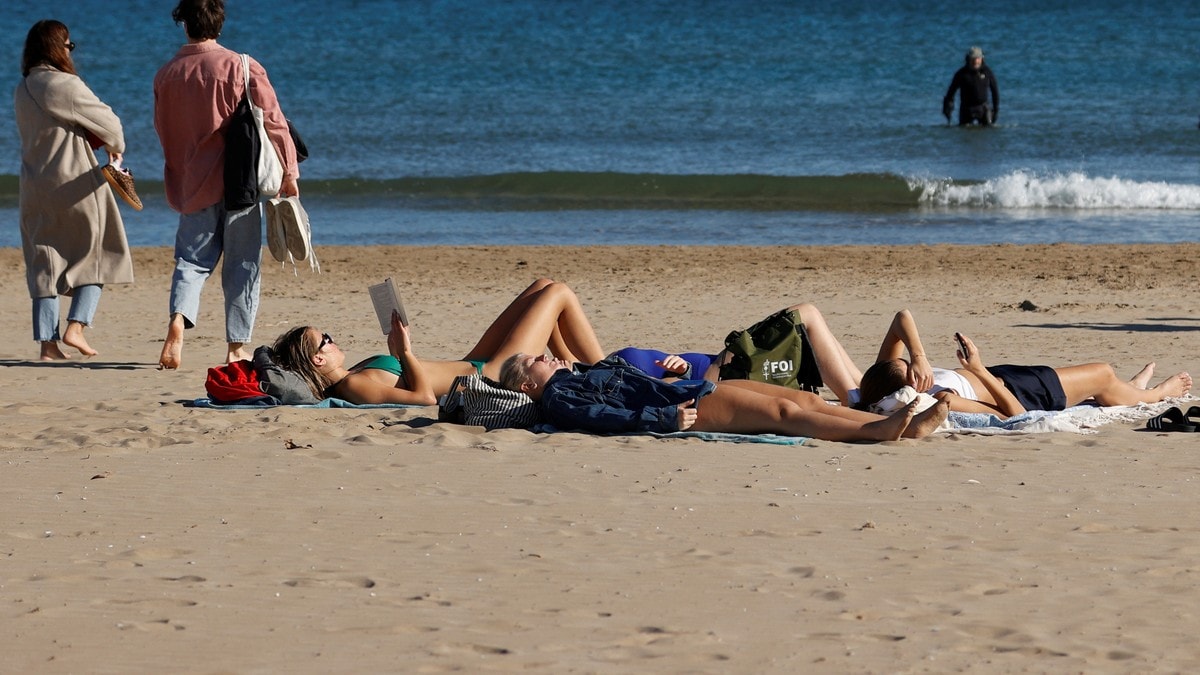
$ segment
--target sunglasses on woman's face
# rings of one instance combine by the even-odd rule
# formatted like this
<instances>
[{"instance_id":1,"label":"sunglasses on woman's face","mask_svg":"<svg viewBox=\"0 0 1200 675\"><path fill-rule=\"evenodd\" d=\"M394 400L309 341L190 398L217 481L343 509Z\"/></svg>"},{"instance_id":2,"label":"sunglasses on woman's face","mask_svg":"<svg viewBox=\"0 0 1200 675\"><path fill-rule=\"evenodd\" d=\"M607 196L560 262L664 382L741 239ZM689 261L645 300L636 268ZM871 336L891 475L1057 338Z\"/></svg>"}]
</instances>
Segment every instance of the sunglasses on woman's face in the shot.
<instances>
[{"instance_id":1,"label":"sunglasses on woman's face","mask_svg":"<svg viewBox=\"0 0 1200 675\"><path fill-rule=\"evenodd\" d=\"M72 41L67 41L64 46L66 47L68 51L74 51L76 47L76 43Z\"/></svg>"},{"instance_id":2,"label":"sunglasses on woman's face","mask_svg":"<svg viewBox=\"0 0 1200 675\"><path fill-rule=\"evenodd\" d=\"M323 333L322 338L318 346L318 351L324 350L324 347L330 344L335 344L334 339L327 333Z\"/></svg>"}]
</instances>

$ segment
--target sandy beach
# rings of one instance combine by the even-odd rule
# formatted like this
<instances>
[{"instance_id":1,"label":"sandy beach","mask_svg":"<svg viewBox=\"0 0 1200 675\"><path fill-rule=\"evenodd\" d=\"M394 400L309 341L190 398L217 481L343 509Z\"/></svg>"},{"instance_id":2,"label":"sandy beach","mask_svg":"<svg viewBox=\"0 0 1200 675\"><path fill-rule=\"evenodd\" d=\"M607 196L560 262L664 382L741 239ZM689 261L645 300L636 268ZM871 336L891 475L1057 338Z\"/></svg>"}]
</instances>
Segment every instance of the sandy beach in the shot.
<instances>
[{"instance_id":1,"label":"sandy beach","mask_svg":"<svg viewBox=\"0 0 1200 675\"><path fill-rule=\"evenodd\" d=\"M88 338L101 355L85 361L37 364L20 249L0 249L0 375L3 379L0 491L0 620L5 672L937 672L1186 672L1200 669L1194 636L1200 624L1200 435L1144 432L1141 424L1109 424L1093 434L950 435L880 444L811 443L798 447L501 431L436 423L436 409L219 411L188 407L225 348L219 282L207 284L199 326L188 333L180 371L157 371L173 258L165 247L135 250L136 284L107 288ZM385 350L365 287L391 275L404 297L420 356L460 358L513 295L538 276L567 281L579 295L604 345L715 352L726 334L791 303L814 302L860 366L869 365L894 311L913 310L934 365L954 365L953 331L970 334L988 362L1064 364L1106 360L1126 377L1154 360L1159 378L1184 369L1200 376L1200 245L776 248L320 247L322 275L267 265L255 342L266 343L291 326L309 322L332 334L352 358Z\"/></svg>"}]
</instances>

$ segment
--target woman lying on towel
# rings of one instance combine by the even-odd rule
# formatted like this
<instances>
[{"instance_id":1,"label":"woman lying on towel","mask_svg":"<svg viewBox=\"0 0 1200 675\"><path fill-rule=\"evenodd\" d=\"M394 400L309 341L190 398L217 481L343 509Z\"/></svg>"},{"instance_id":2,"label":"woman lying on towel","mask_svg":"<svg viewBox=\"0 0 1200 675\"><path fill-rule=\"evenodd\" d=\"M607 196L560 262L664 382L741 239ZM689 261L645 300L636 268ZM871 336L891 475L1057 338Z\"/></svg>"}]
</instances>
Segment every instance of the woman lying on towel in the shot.
<instances>
[{"instance_id":1,"label":"woman lying on towel","mask_svg":"<svg viewBox=\"0 0 1200 675\"><path fill-rule=\"evenodd\" d=\"M652 377L618 358L608 358L592 366L574 364L564 359L520 353L507 358L501 370L500 383L509 389L526 393L538 403L545 420L560 429L604 433L646 431L670 432L687 430L751 434L768 433L792 436L805 436L834 441L881 441L923 437L933 432L947 416L948 404L940 403L915 416L915 402L888 417L828 404L815 394L747 380L727 380L716 383L705 380L668 381Z\"/></svg>"},{"instance_id":2,"label":"woman lying on towel","mask_svg":"<svg viewBox=\"0 0 1200 675\"><path fill-rule=\"evenodd\" d=\"M933 368L928 361L911 313L906 309L896 315L882 344L876 363L861 376L861 407L866 408L907 385L948 402L952 411L992 413L1005 418L1031 410L1062 410L1091 399L1104 406L1133 405L1143 402L1149 403L1186 395L1192 387L1192 377L1186 372L1180 372L1147 389L1156 364L1150 363L1129 381L1120 380L1108 363L1092 363L1063 367L1002 365L985 367L973 342L964 335L955 334L959 341L958 358L962 367L952 370ZM910 360L901 358L907 348Z\"/></svg>"},{"instance_id":3,"label":"woman lying on towel","mask_svg":"<svg viewBox=\"0 0 1200 675\"><path fill-rule=\"evenodd\" d=\"M397 403L423 405L435 404L438 396L446 393L457 376L478 373L496 379L503 360L518 352L550 352L558 357L588 363L599 361L604 354L575 293L567 285L540 278L518 295L487 329L474 347L460 360L447 361L418 359L413 352L408 329L394 317L388 340L389 353L372 357L348 367L345 356L331 335L309 325L293 328L278 338L273 347L279 365L300 375L318 398L336 397L357 404Z\"/></svg>"}]
</instances>

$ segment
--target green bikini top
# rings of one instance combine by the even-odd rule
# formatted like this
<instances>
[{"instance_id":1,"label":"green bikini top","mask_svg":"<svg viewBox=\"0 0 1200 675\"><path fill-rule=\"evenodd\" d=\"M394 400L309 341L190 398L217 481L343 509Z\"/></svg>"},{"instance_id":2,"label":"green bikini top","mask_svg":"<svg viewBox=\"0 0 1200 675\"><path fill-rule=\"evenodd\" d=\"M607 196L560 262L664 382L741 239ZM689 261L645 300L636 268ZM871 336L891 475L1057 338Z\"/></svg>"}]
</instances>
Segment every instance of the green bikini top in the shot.
<instances>
[{"instance_id":1,"label":"green bikini top","mask_svg":"<svg viewBox=\"0 0 1200 675\"><path fill-rule=\"evenodd\" d=\"M399 377L403 375L403 367L397 358L389 354L379 354L367 358L354 366L349 371L356 372L367 369L376 369L385 371L393 374ZM477 372L482 375L484 365L488 362L481 360L465 360L465 362L470 363L474 366Z\"/></svg>"},{"instance_id":2,"label":"green bikini top","mask_svg":"<svg viewBox=\"0 0 1200 675\"><path fill-rule=\"evenodd\" d=\"M389 354L380 354L369 357L351 368L351 372L355 372L366 369L376 369L385 371L398 376L403 376L403 367L397 358Z\"/></svg>"}]
</instances>

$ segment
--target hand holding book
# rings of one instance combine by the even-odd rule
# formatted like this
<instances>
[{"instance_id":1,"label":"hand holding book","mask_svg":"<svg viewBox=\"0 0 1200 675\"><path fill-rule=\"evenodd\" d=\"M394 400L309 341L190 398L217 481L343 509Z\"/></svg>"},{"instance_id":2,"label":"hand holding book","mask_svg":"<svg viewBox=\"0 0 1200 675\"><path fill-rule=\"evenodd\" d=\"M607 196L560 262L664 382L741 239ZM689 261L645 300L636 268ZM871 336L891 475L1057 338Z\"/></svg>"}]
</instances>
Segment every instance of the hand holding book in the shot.
<instances>
[{"instance_id":1,"label":"hand holding book","mask_svg":"<svg viewBox=\"0 0 1200 675\"><path fill-rule=\"evenodd\" d=\"M382 333L388 335L393 331L393 314L398 315L398 321L402 326L407 327L409 323L405 310L393 281L390 277L381 282L368 287L368 291L373 304Z\"/></svg>"}]
</instances>

